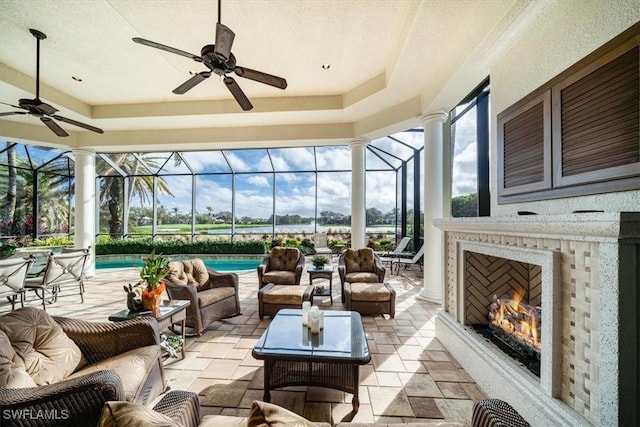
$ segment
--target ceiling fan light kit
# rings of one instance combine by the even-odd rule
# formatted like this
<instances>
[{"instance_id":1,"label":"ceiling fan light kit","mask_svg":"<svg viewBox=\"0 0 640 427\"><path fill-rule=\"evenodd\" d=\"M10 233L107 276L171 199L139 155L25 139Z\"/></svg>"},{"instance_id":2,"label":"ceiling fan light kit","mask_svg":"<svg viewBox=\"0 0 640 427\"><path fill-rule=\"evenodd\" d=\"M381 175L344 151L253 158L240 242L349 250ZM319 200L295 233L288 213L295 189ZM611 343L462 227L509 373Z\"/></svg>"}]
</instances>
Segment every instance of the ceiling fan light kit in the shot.
<instances>
[{"instance_id":1,"label":"ceiling fan light kit","mask_svg":"<svg viewBox=\"0 0 640 427\"><path fill-rule=\"evenodd\" d=\"M234 73L238 76L281 89L285 89L287 85L286 79L237 65L236 59L231 50L235 36L233 31L221 23L221 1L218 0L218 20L216 27L215 44L202 47L200 56L152 41L137 37L132 39L136 43L162 50L189 58L206 66L209 70L196 73L189 79L174 89L173 93L182 95L209 77L213 73L222 77L224 84L243 110L248 111L254 107L233 77L227 74Z\"/></svg>"},{"instance_id":2,"label":"ceiling fan light kit","mask_svg":"<svg viewBox=\"0 0 640 427\"><path fill-rule=\"evenodd\" d=\"M1 104L8 105L14 108L21 109L27 111L13 111L0 113L0 116L21 115L30 115L38 118L52 131L59 137L67 137L69 134L55 122L59 121L86 129L100 134L104 133L102 129L71 119L55 114L59 111L54 107L41 101L39 97L40 76L40 41L46 39L46 35L41 31L34 29L30 29L31 34L36 38L36 93L34 99L23 98L18 100L18 105L16 105L0 102Z\"/></svg>"}]
</instances>

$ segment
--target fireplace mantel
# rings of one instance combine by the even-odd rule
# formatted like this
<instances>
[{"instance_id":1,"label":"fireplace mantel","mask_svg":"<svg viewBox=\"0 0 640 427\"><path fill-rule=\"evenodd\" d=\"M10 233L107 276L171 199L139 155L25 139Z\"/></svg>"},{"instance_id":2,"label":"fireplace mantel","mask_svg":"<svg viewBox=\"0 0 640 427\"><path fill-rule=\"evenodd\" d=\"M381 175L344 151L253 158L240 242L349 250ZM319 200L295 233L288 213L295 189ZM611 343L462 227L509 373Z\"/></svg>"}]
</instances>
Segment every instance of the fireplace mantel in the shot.
<instances>
[{"instance_id":1,"label":"fireplace mantel","mask_svg":"<svg viewBox=\"0 0 640 427\"><path fill-rule=\"evenodd\" d=\"M504 217L460 218L437 219L432 223L444 232L445 277L442 308L436 320L436 331L438 338L490 397L502 398L514 406L533 426L564 425L640 425L639 409L635 402L639 400L640 367L639 348L640 325L637 314L640 310L640 212L590 212L555 215L524 215ZM502 356L496 358L500 363L488 362L488 355L495 349L476 336L465 322L464 251L475 251L494 256L541 265L540 256L553 253L554 264L553 295L549 295L548 285L543 309L553 309L552 332L547 331L553 338L553 348L542 349L547 356L547 373L536 379L515 363L504 361Z\"/></svg>"},{"instance_id":2,"label":"fireplace mantel","mask_svg":"<svg viewBox=\"0 0 640 427\"><path fill-rule=\"evenodd\" d=\"M528 215L495 217L445 218L433 220L433 224L444 231L474 232L483 234L492 233L506 235L533 237L547 237L586 240L595 240L629 238L637 238L640 233L640 212L596 212L592 213L584 213L553 215Z\"/></svg>"}]
</instances>

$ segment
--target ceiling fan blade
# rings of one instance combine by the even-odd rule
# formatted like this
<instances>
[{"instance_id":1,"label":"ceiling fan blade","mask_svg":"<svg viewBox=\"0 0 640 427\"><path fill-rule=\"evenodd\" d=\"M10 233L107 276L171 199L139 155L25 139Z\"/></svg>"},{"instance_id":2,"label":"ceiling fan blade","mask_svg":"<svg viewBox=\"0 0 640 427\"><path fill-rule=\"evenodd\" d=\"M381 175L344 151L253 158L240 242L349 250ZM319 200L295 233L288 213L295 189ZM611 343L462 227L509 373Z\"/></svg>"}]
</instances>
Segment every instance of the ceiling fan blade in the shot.
<instances>
[{"instance_id":1,"label":"ceiling fan blade","mask_svg":"<svg viewBox=\"0 0 640 427\"><path fill-rule=\"evenodd\" d=\"M136 43L162 50L179 55L192 59L198 62L202 62L202 58L194 54L175 48L155 42L140 38L136 37L131 39Z\"/></svg>"},{"instance_id":2,"label":"ceiling fan blade","mask_svg":"<svg viewBox=\"0 0 640 427\"><path fill-rule=\"evenodd\" d=\"M224 80L223 80L228 89L234 97L243 110L246 111L252 110L253 106L240 87L234 79L225 75Z\"/></svg>"},{"instance_id":3,"label":"ceiling fan blade","mask_svg":"<svg viewBox=\"0 0 640 427\"><path fill-rule=\"evenodd\" d=\"M207 71L203 71L195 75L183 83L172 91L175 94L183 94L210 76L211 72Z\"/></svg>"},{"instance_id":4,"label":"ceiling fan blade","mask_svg":"<svg viewBox=\"0 0 640 427\"><path fill-rule=\"evenodd\" d=\"M234 32L230 29L221 23L216 23L216 31L215 46L214 53L217 58L223 62L227 62L229 59L231 54L231 50L235 36Z\"/></svg>"},{"instance_id":5,"label":"ceiling fan blade","mask_svg":"<svg viewBox=\"0 0 640 427\"><path fill-rule=\"evenodd\" d=\"M15 105L3 102L0 102L0 104L1 104L13 107L14 108L23 109L23 108L17 105Z\"/></svg>"},{"instance_id":6,"label":"ceiling fan blade","mask_svg":"<svg viewBox=\"0 0 640 427\"><path fill-rule=\"evenodd\" d=\"M102 129L71 119L57 115L54 115L53 118L59 121L74 125L94 132L101 134L105 133Z\"/></svg>"},{"instance_id":7,"label":"ceiling fan blade","mask_svg":"<svg viewBox=\"0 0 640 427\"><path fill-rule=\"evenodd\" d=\"M41 117L40 120L50 129L58 136L63 137L67 137L68 133L61 128L55 121L48 117Z\"/></svg>"},{"instance_id":8,"label":"ceiling fan blade","mask_svg":"<svg viewBox=\"0 0 640 427\"><path fill-rule=\"evenodd\" d=\"M48 104L44 103L40 101L40 103L36 107L37 110L42 113L48 115L52 115L59 111L59 110L52 106Z\"/></svg>"},{"instance_id":9,"label":"ceiling fan blade","mask_svg":"<svg viewBox=\"0 0 640 427\"><path fill-rule=\"evenodd\" d=\"M21 112L6 112L0 113L0 116L20 115L25 115L29 113L25 112L19 111Z\"/></svg>"},{"instance_id":10,"label":"ceiling fan blade","mask_svg":"<svg viewBox=\"0 0 640 427\"><path fill-rule=\"evenodd\" d=\"M233 70L238 76L256 81L262 83L273 86L277 88L284 89L287 87L287 83L285 79L280 77L275 76L262 72L243 67L238 66Z\"/></svg>"}]
</instances>

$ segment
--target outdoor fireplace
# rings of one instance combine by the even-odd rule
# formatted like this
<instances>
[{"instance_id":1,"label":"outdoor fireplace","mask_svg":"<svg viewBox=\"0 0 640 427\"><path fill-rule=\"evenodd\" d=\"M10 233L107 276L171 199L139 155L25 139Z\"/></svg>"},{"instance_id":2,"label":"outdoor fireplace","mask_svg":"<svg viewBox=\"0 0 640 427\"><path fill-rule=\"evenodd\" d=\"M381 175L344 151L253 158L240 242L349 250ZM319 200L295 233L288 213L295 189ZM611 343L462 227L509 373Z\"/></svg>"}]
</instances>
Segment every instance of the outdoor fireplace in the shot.
<instances>
[{"instance_id":1,"label":"outdoor fireplace","mask_svg":"<svg viewBox=\"0 0 640 427\"><path fill-rule=\"evenodd\" d=\"M507 400L532 426L601 425L621 425L625 419L633 419L636 409L626 396L637 396L640 380L636 353L620 349L638 347L637 316L640 281L640 213L606 212L580 214L444 219L435 220L433 224L444 231L445 273L442 308L436 318L436 337L489 397ZM515 359L475 330L478 324L489 330L511 329L525 335L513 338L539 365L539 377L526 364ZM499 319L499 312L508 312L508 324L490 326L491 318ZM530 326L519 324L521 318L530 318ZM521 297L518 310L513 302ZM531 342L535 333L540 344Z\"/></svg>"}]
</instances>

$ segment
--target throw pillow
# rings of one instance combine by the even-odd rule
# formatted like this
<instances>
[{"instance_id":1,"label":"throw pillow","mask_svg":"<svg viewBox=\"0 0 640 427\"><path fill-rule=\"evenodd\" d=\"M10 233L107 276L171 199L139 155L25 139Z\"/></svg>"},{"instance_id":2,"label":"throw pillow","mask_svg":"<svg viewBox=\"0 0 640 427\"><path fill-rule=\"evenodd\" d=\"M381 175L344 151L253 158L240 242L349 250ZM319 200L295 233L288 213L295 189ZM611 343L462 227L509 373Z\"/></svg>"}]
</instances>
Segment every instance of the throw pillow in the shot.
<instances>
[{"instance_id":1,"label":"throw pillow","mask_svg":"<svg viewBox=\"0 0 640 427\"><path fill-rule=\"evenodd\" d=\"M0 387L9 388L21 388L36 387L36 384L26 370L21 358L17 356L8 337L4 332L0 330Z\"/></svg>"},{"instance_id":2,"label":"throw pillow","mask_svg":"<svg viewBox=\"0 0 640 427\"><path fill-rule=\"evenodd\" d=\"M295 426L298 427L318 427L318 424L311 422L300 416L288 410L277 405L260 401L254 401L251 407L248 421L247 422L247 427Z\"/></svg>"},{"instance_id":3,"label":"throw pillow","mask_svg":"<svg viewBox=\"0 0 640 427\"><path fill-rule=\"evenodd\" d=\"M176 423L170 418L165 415L145 406L136 403L120 401L109 401L104 404L98 427L174 427Z\"/></svg>"},{"instance_id":4,"label":"throw pillow","mask_svg":"<svg viewBox=\"0 0 640 427\"><path fill-rule=\"evenodd\" d=\"M56 383L64 379L76 370L81 363L82 359L81 351L73 340L69 338L58 323L48 314L44 310L33 307L24 307L3 316L0 325L0 330L6 334L17 356L22 359L26 371L33 379L38 386Z\"/></svg>"}]
</instances>

